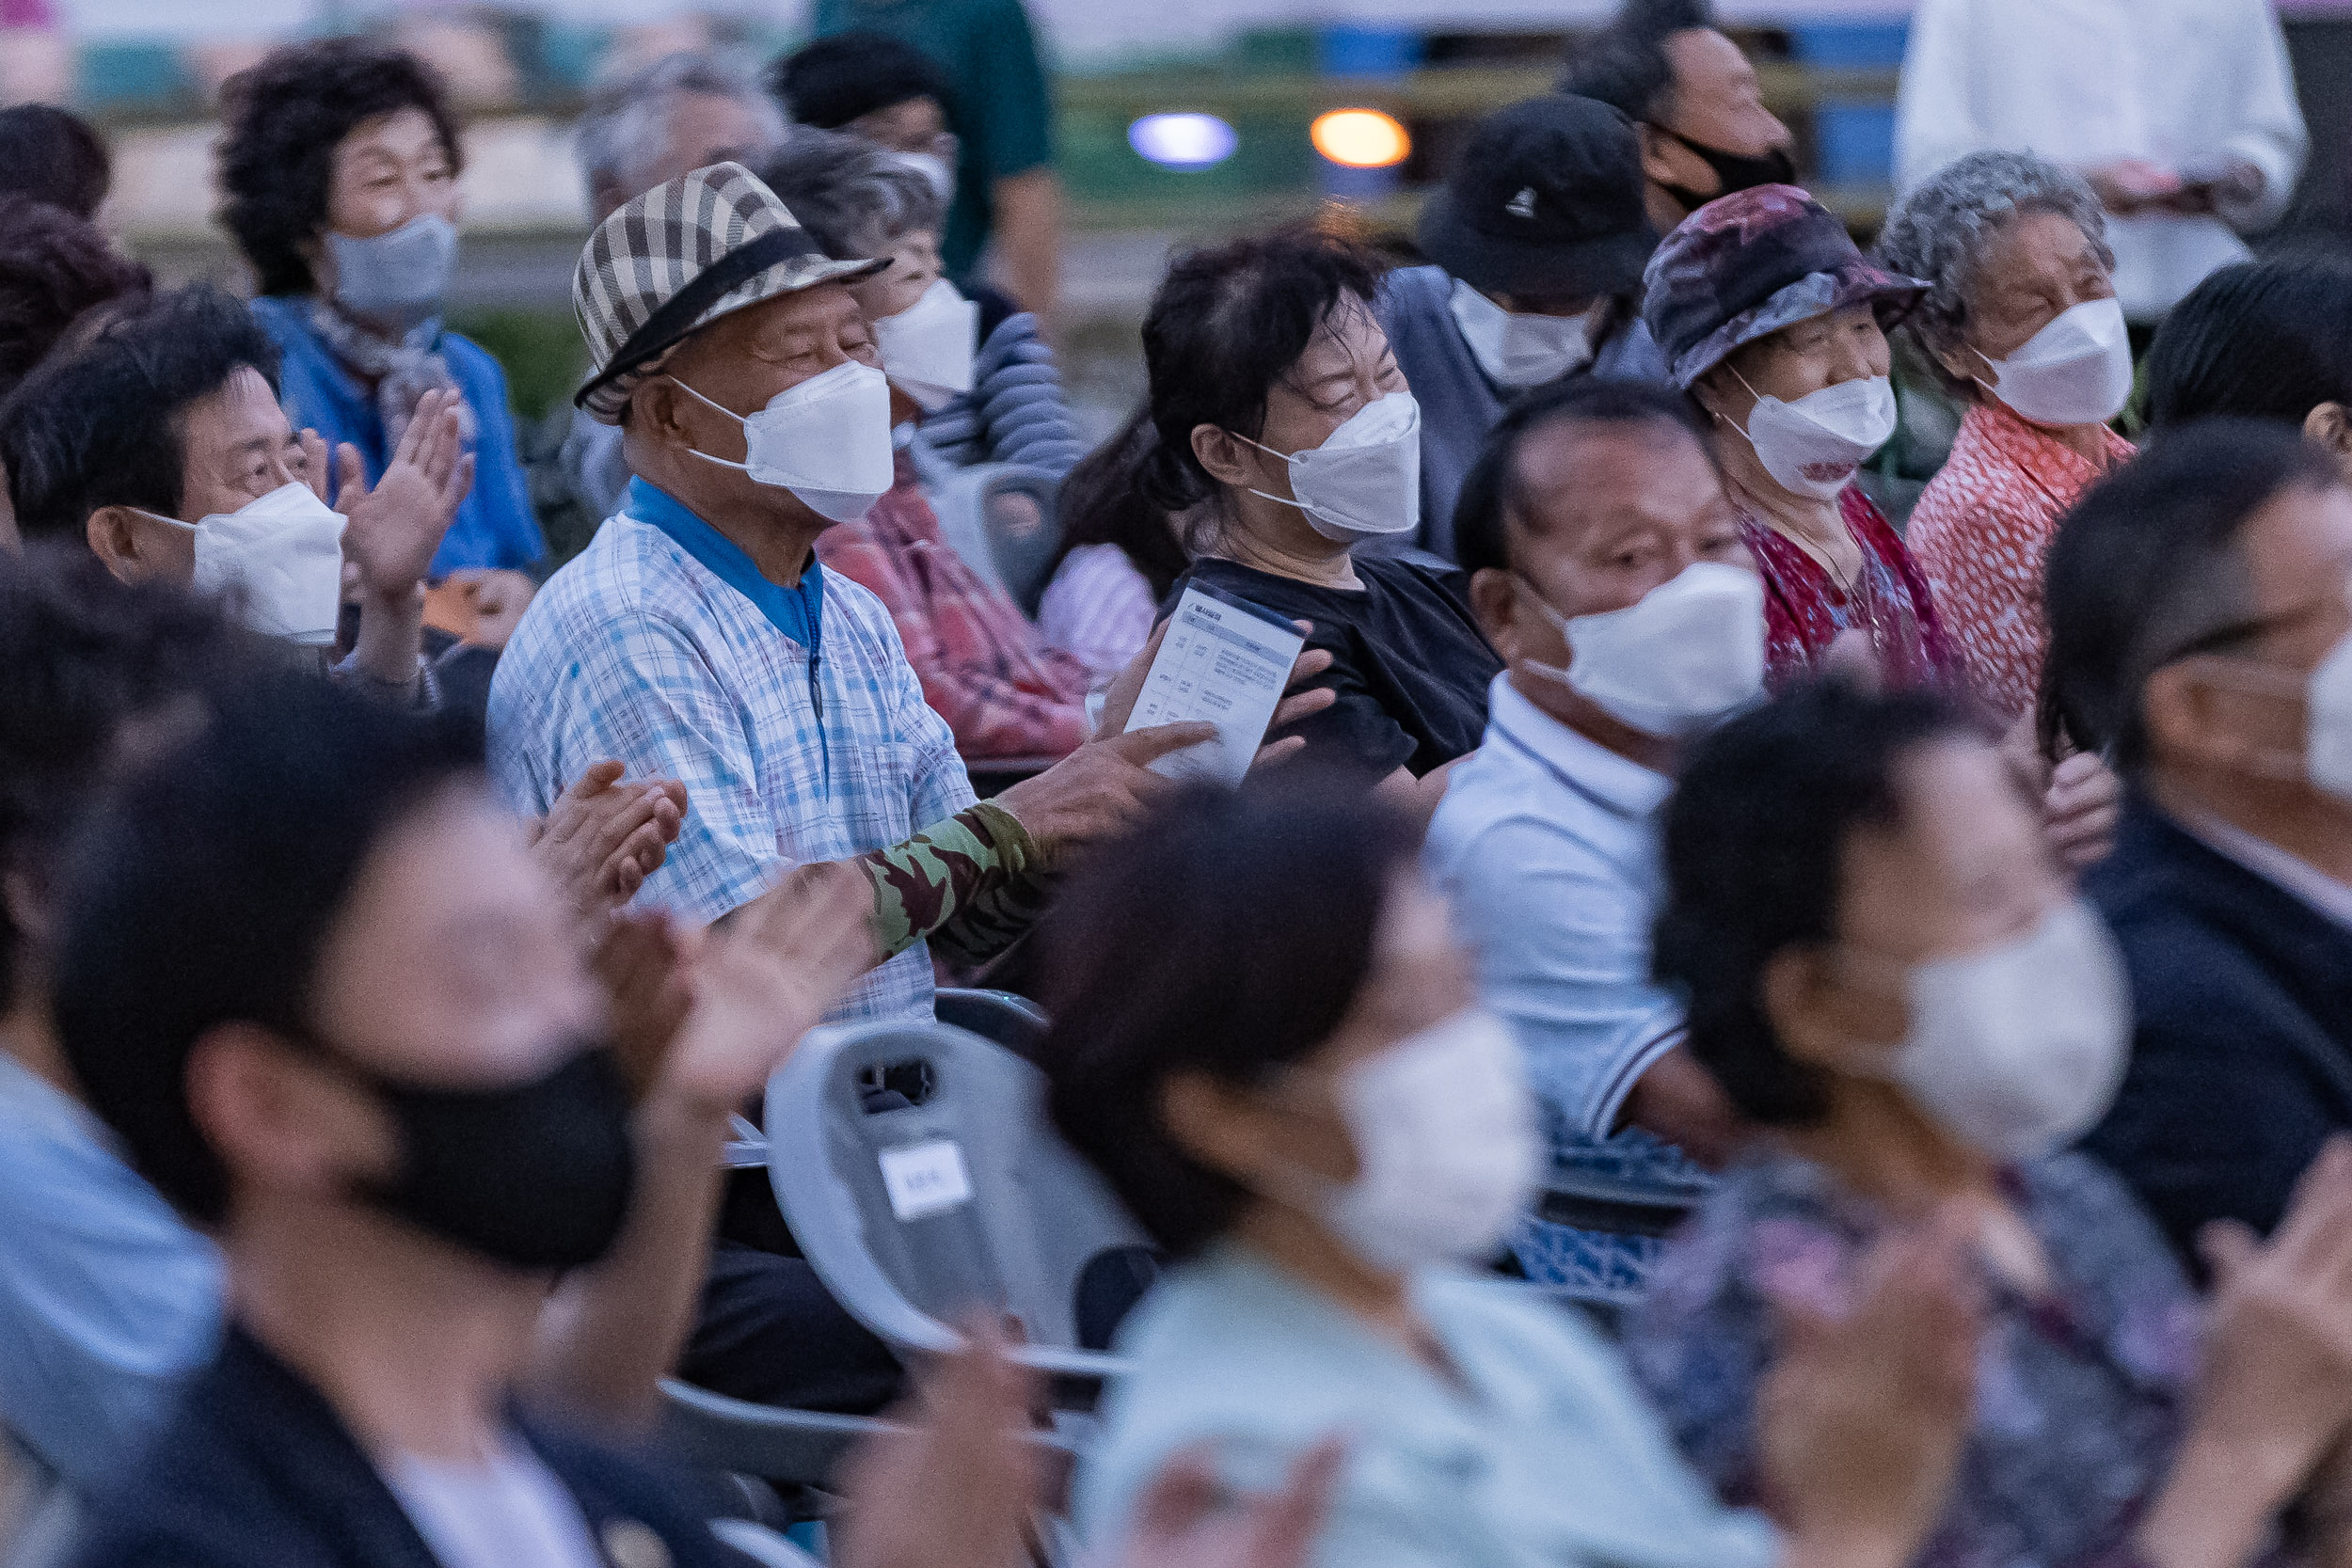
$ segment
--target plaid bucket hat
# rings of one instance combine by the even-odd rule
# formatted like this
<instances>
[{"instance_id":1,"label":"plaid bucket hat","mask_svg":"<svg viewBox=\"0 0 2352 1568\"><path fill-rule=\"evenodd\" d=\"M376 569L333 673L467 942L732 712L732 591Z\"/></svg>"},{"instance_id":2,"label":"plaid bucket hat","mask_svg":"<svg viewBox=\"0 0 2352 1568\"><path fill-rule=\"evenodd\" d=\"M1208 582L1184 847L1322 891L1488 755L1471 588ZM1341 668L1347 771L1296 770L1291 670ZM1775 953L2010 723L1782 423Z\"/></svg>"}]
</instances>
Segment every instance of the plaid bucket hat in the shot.
<instances>
[{"instance_id":1,"label":"plaid bucket hat","mask_svg":"<svg viewBox=\"0 0 2352 1568\"><path fill-rule=\"evenodd\" d=\"M1645 270L1642 315L1678 388L1686 388L1740 346L1801 321L1867 300L1875 303L1882 326L1889 326L1909 313L1930 288L1926 282L1877 267L1863 258L1839 218L1794 185L1768 184L1724 196L1695 210L1661 242Z\"/></svg>"},{"instance_id":2,"label":"plaid bucket hat","mask_svg":"<svg viewBox=\"0 0 2352 1568\"><path fill-rule=\"evenodd\" d=\"M723 315L773 297L832 280L855 280L887 268L888 260L831 260L768 186L740 164L726 162L698 169L631 199L600 224L584 247L576 270L573 297L576 319L590 349L593 372L573 401L599 422L616 425L632 388L690 335Z\"/></svg>"}]
</instances>

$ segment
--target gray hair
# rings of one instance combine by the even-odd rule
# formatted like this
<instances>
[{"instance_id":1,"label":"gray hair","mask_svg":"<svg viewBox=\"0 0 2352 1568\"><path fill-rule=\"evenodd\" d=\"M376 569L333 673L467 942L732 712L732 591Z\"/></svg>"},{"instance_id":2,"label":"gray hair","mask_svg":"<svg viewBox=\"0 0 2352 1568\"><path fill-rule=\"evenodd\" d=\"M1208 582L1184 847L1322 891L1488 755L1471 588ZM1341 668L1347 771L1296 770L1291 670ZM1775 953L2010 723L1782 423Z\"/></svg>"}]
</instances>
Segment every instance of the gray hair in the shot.
<instances>
[{"instance_id":1,"label":"gray hair","mask_svg":"<svg viewBox=\"0 0 2352 1568\"><path fill-rule=\"evenodd\" d=\"M592 195L604 184L632 195L646 187L647 168L667 151L666 119L677 98L702 96L733 100L759 120L770 147L783 141L787 127L782 109L747 67L700 53L682 50L596 88L575 128L574 153Z\"/></svg>"},{"instance_id":2,"label":"gray hair","mask_svg":"<svg viewBox=\"0 0 2352 1568\"><path fill-rule=\"evenodd\" d=\"M1962 156L1901 197L1889 212L1875 250L1883 266L1930 282L1930 292L1898 330L1910 336L1949 390L1964 397L1974 392L1973 385L1946 372L1940 356L1963 346L1977 271L1989 245L2014 214L2024 212L2046 212L2074 220L2110 272L2115 264L2101 202L2081 176L2026 152L1987 150Z\"/></svg>"},{"instance_id":3,"label":"gray hair","mask_svg":"<svg viewBox=\"0 0 2352 1568\"><path fill-rule=\"evenodd\" d=\"M940 232L946 208L928 177L894 153L859 135L801 125L794 126L787 142L757 172L828 256L838 260L878 256L907 234L917 231Z\"/></svg>"}]
</instances>

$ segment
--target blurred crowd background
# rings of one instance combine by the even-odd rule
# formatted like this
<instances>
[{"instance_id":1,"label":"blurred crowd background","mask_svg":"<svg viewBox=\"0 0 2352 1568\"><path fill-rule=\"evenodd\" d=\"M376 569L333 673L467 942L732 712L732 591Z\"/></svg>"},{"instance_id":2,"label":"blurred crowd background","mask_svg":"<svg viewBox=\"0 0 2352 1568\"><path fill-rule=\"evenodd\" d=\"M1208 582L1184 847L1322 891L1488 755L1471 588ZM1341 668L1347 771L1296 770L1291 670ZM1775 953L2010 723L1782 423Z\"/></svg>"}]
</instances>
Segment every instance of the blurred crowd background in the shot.
<instances>
[{"instance_id":1,"label":"blurred crowd background","mask_svg":"<svg viewBox=\"0 0 2352 1568\"><path fill-rule=\"evenodd\" d=\"M1066 199L1056 334L1085 436L1107 435L1141 389L1136 329L1170 246L1299 216L1334 194L1359 202L1398 250L1409 253L1412 218L1481 113L1550 87L1566 55L1616 14L1613 0L1200 0L1181 6L1025 0L1050 86L1054 163ZM463 258L450 324L500 356L525 425L558 421L585 365L566 295L591 208L572 150L571 126L596 87L680 49L708 51L757 69L821 28L818 0L695 6L621 0L519 0L504 5L384 4L340 0L0 0L0 102L58 102L95 120L116 150L108 226L167 282L201 277L243 287L242 269L213 216L212 118L220 83L284 40L350 31L389 36L439 67L468 114ZM1902 0L1729 0L1716 16L1759 69L1767 104L1792 128L1801 180L1869 243L1892 197L1896 100L1910 19ZM2352 2L2289 0L2280 8L2312 152L2293 207L2267 245L2352 227ZM1315 135L1321 117L1365 108L1394 122L1354 121L1355 141Z\"/></svg>"}]
</instances>

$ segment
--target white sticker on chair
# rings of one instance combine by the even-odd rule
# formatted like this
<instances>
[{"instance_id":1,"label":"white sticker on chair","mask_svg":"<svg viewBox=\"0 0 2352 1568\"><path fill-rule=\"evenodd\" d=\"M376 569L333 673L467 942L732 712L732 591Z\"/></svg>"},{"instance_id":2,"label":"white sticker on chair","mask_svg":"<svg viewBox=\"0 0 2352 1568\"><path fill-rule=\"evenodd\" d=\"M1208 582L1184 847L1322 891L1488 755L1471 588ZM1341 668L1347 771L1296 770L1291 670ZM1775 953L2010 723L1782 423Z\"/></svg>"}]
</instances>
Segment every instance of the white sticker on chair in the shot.
<instances>
[{"instance_id":1,"label":"white sticker on chair","mask_svg":"<svg viewBox=\"0 0 2352 1568\"><path fill-rule=\"evenodd\" d=\"M879 1152L879 1163L895 1216L904 1223L959 1208L972 1198L972 1188L959 1144L949 1139L938 1139Z\"/></svg>"}]
</instances>

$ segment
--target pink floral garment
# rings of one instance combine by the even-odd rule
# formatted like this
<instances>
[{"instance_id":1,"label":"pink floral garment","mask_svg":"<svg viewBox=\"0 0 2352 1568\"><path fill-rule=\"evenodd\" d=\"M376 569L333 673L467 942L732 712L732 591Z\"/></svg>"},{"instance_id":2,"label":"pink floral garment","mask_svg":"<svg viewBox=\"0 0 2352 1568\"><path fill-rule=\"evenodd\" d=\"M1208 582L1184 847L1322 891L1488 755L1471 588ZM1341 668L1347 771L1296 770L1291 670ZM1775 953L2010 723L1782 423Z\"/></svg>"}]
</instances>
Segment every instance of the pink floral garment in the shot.
<instances>
[{"instance_id":1,"label":"pink floral garment","mask_svg":"<svg viewBox=\"0 0 2352 1568\"><path fill-rule=\"evenodd\" d=\"M1857 627L1868 631L1888 685L1894 689L1951 682L1958 676L1956 662L1927 582L1884 515L1856 485L1849 484L1837 497L1841 516L1862 551L1862 566L1851 595L1803 548L1743 508L1740 516L1741 534L1766 583L1767 681L1777 690L1801 678L1841 633Z\"/></svg>"},{"instance_id":2,"label":"pink floral garment","mask_svg":"<svg viewBox=\"0 0 2352 1568\"><path fill-rule=\"evenodd\" d=\"M2011 718L2033 709L2047 636L2042 603L2042 562L2060 518L2088 486L2106 469L2135 454L2133 444L2105 430L2105 467L2094 464L1994 400L1974 404L1964 418L1948 461L1927 487L1911 517L1905 542L1924 574L1959 650L1970 688L2000 715Z\"/></svg>"}]
</instances>

